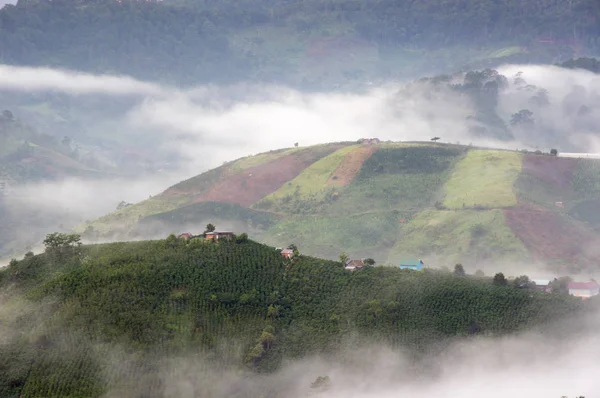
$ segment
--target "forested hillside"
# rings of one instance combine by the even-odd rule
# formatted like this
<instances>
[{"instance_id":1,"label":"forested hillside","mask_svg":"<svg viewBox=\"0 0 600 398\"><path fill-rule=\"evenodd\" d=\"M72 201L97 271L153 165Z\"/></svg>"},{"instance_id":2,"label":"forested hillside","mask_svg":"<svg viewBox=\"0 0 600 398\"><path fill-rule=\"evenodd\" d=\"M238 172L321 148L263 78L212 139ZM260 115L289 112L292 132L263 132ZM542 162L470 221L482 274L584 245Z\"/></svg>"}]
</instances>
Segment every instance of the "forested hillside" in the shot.
<instances>
[{"instance_id":1,"label":"forested hillside","mask_svg":"<svg viewBox=\"0 0 600 398\"><path fill-rule=\"evenodd\" d=\"M432 265L446 266L460 261L472 271L511 264L515 273L522 267L548 268L545 272L572 274L597 272L599 256L595 248L600 240L600 223L597 216L600 179L598 160L565 158L550 153L484 149L466 145L414 142L395 142L365 143L347 142L274 151L240 159L184 181L149 199L119 210L77 228L87 240L144 238L184 232L200 233L209 221L223 229L250 231L258 240L279 246L294 243L308 254L335 259L343 252L354 258L374 258L377 262L395 264L403 257L417 257Z\"/></svg>"},{"instance_id":2,"label":"forested hillside","mask_svg":"<svg viewBox=\"0 0 600 398\"><path fill-rule=\"evenodd\" d=\"M20 0L16 6L9 5L0 10L0 62L23 65L42 65L106 73L127 74L142 79L185 84L205 82L216 83L253 80L282 82L299 85L336 85L348 80L421 74L458 69L469 63L512 61L560 61L572 56L592 53L600 47L600 7L595 0L577 0L566 2L551 0L538 1L490 0L369 2L329 0L293 1L218 1L214 2L175 0L162 2L140 1Z\"/></svg>"},{"instance_id":3,"label":"forested hillside","mask_svg":"<svg viewBox=\"0 0 600 398\"><path fill-rule=\"evenodd\" d=\"M561 293L550 294L506 283L502 278L477 277L432 270L417 272L386 267L371 267L355 272L345 271L340 263L300 255L285 261L277 249L255 243L242 235L230 242L221 239L218 243L197 238L187 241L171 236L165 240L78 246L78 236L48 235L45 254L29 254L0 271L0 393L3 397L66 396L113 396L150 397L179 396L186 390L203 397L289 397L282 385L273 391L267 383L221 383L209 374L230 371L246 374L276 371L286 361L318 353L335 356L372 342L408 350L417 361L424 354L443 350L450 341L475 336L498 336L538 327L547 333L559 332L553 322L584 314L593 304ZM425 377L433 376L436 369L413 369Z\"/></svg>"}]
</instances>

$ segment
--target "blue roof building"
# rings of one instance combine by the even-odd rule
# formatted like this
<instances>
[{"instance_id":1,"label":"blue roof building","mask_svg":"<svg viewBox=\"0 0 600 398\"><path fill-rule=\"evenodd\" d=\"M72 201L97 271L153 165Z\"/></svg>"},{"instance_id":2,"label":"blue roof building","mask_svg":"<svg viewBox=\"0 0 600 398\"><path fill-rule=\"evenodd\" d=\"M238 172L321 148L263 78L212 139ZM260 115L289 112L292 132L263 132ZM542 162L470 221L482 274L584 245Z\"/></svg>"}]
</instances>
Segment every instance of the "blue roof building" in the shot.
<instances>
[{"instance_id":1,"label":"blue roof building","mask_svg":"<svg viewBox=\"0 0 600 398\"><path fill-rule=\"evenodd\" d=\"M422 269L424 264L420 259L404 259L400 261L400 266L399 264L400 269L409 269L418 271Z\"/></svg>"}]
</instances>

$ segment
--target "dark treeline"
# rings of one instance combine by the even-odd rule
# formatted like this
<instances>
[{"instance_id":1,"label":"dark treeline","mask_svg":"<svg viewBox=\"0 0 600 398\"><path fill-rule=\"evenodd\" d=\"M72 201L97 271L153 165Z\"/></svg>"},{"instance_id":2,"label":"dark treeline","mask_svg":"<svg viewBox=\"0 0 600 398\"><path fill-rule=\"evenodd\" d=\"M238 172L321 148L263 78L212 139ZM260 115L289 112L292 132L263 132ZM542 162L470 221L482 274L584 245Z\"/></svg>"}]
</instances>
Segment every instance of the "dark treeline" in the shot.
<instances>
[{"instance_id":1,"label":"dark treeline","mask_svg":"<svg viewBox=\"0 0 600 398\"><path fill-rule=\"evenodd\" d=\"M258 76L269 80L268 65L282 61L287 56L280 52L276 58L253 51L253 45L271 46L278 38L273 36L255 37L247 31L254 28L286 28L281 34L293 36L300 45L306 41L334 36L338 33L379 46L381 54L388 48L436 49L464 44L472 48L507 45L532 46L542 40L550 46L568 46L594 50L600 48L600 3L594 0L557 1L553 0L529 1L512 0L394 1L354 1L328 0L295 1L220 0L215 2L176 0L163 2L98 0L92 1L70 0L19 0L16 6L9 5L0 10L0 61L4 63L61 67L97 72L122 73L145 79L182 83L223 82L249 79Z\"/></svg>"}]
</instances>

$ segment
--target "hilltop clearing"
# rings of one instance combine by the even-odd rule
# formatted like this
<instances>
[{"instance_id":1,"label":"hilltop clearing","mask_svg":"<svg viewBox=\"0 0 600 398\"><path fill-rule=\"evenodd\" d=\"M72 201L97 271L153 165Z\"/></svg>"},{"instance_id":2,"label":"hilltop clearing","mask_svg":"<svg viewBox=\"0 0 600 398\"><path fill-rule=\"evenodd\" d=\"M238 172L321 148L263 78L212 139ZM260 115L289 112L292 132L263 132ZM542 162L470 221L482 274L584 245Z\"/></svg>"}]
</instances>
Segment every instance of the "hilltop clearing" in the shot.
<instances>
[{"instance_id":1,"label":"hilltop clearing","mask_svg":"<svg viewBox=\"0 0 600 398\"><path fill-rule=\"evenodd\" d=\"M596 269L600 254L594 248L600 237L596 215L598 189L600 182L599 163L595 160L562 158L550 155L486 149L459 145L391 142L357 144L349 142L286 150L240 159L171 187L160 195L108 215L81 228L86 239L155 236L190 231L197 234L210 221L225 229L248 230L260 240L279 246L295 243L306 253L336 259L341 252L357 258L371 257L380 262L396 263L402 257L419 257L438 265L449 265L460 262L474 269L508 261L522 265L545 264L557 271L567 269L572 272Z\"/></svg>"},{"instance_id":2,"label":"hilltop clearing","mask_svg":"<svg viewBox=\"0 0 600 398\"><path fill-rule=\"evenodd\" d=\"M449 272L426 270L418 272L389 267L368 267L354 272L346 271L341 263L300 255L287 260L276 249L255 243L240 235L231 240L179 239L172 235L165 240L78 246L76 236L50 235L43 255L29 254L0 271L0 394L4 397L62 396L181 396L187 389L202 397L287 397L290 386L271 392L269 383L250 384L244 388L210 377L211 371L239 375L235 379L246 380L253 374L274 372L290 360L298 360L316 354L343 362L349 359L343 354L374 343L403 350L417 361L425 354L442 352L455 340L463 341L476 336L503 336L534 329L552 336L572 319L594 308L595 298L586 302L566 294L547 293L531 288L495 282L489 277L458 276ZM435 377L437 369L427 366L426 370L415 368L407 371L407 376Z\"/></svg>"}]
</instances>

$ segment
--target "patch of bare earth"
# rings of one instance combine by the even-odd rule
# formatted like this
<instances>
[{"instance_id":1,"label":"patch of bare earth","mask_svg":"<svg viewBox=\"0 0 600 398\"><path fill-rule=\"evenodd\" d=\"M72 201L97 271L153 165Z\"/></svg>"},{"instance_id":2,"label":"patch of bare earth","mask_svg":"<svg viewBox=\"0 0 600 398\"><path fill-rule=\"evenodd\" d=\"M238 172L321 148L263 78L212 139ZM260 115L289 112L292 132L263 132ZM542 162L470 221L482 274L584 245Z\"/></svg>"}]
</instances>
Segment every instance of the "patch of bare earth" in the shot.
<instances>
[{"instance_id":1,"label":"patch of bare earth","mask_svg":"<svg viewBox=\"0 0 600 398\"><path fill-rule=\"evenodd\" d=\"M570 158L563 158L550 156L533 155L529 154L524 156L522 166L522 172L539 179L557 189L564 190L570 190L572 179L578 164L578 159Z\"/></svg>"},{"instance_id":2,"label":"patch of bare earth","mask_svg":"<svg viewBox=\"0 0 600 398\"><path fill-rule=\"evenodd\" d=\"M364 162L377 151L378 147L376 146L364 146L354 150L346 155L340 165L332 174L327 183L331 185L347 186L352 182L360 170Z\"/></svg>"},{"instance_id":3,"label":"patch of bare earth","mask_svg":"<svg viewBox=\"0 0 600 398\"><path fill-rule=\"evenodd\" d=\"M270 162L253 167L227 177L219 182L208 192L196 198L193 203L214 201L235 204L246 207L250 206L278 189L285 183L295 178L307 167L319 159L345 146L343 145L330 145L318 149L310 148L276 159Z\"/></svg>"},{"instance_id":4,"label":"patch of bare earth","mask_svg":"<svg viewBox=\"0 0 600 398\"><path fill-rule=\"evenodd\" d=\"M596 246L599 242L598 236L591 231L566 221L562 217L559 213L547 210L540 207L521 204L515 208L503 210L507 224L513 232L523 243L536 260L566 260L581 261L589 264L600 261L600 253L596 253L589 249Z\"/></svg>"}]
</instances>

